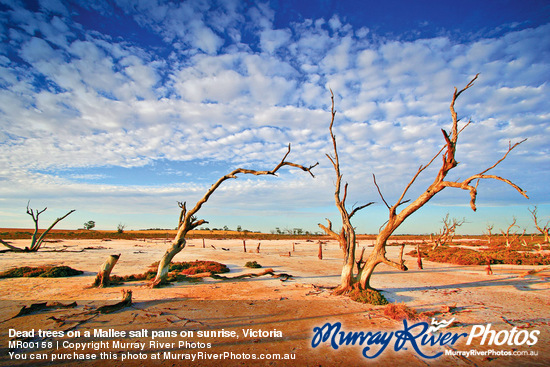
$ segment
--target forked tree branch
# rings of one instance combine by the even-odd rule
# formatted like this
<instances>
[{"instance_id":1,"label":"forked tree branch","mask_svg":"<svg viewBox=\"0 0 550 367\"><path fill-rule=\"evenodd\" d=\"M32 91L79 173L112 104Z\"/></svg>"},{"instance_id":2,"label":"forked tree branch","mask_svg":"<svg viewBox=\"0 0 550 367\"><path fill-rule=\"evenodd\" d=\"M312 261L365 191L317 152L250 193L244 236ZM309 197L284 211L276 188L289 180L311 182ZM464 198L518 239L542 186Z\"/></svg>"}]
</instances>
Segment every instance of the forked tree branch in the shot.
<instances>
[{"instance_id":1,"label":"forked tree branch","mask_svg":"<svg viewBox=\"0 0 550 367\"><path fill-rule=\"evenodd\" d=\"M304 171L310 173L311 176L314 177L313 173L310 170L319 164L317 163L308 167L298 164L291 162L284 161L292 149L289 143L288 149L285 155L281 161L274 169L270 170L254 170L250 169L238 168L226 175L221 177L217 182L213 184L203 197L196 203L195 207L190 210L185 216L185 218L189 218L199 211L203 204L208 201L209 198L218 187L225 181L232 178L237 178L238 174L265 175L276 175L277 171L284 166L290 166L302 169Z\"/></svg>"},{"instance_id":2,"label":"forked tree branch","mask_svg":"<svg viewBox=\"0 0 550 367\"><path fill-rule=\"evenodd\" d=\"M340 235L333 231L332 228L332 223L328 218L324 218L327 220L328 224L328 226L322 225L324 224L319 223L318 226L326 232L326 234L336 239L340 239Z\"/></svg>"},{"instance_id":3,"label":"forked tree branch","mask_svg":"<svg viewBox=\"0 0 550 367\"><path fill-rule=\"evenodd\" d=\"M545 242L548 242L550 220L546 222L546 223L543 227L540 223L539 225L538 213L538 209L536 205L532 210L529 207L528 210L531 214L534 222L535 227L539 232L545 236Z\"/></svg>"},{"instance_id":4,"label":"forked tree branch","mask_svg":"<svg viewBox=\"0 0 550 367\"><path fill-rule=\"evenodd\" d=\"M445 181L448 172L458 164L455 158L456 146L459 134L470 124L470 121L459 130L458 125L459 120L455 109L455 103L457 99L463 92L472 87L479 75L478 73L464 88L459 91L455 87L450 107L452 119L451 135L442 129L445 144L433 157L427 164L419 168L414 176L409 182L396 203L390 209L390 217L391 226L397 227L404 219L421 207L435 195L446 187L453 187L470 191L470 206L475 212L476 208L475 202L477 197L477 186L480 179L495 179L506 183L514 188L523 196L528 198L525 191L508 179L494 175L486 175L486 173L494 168L503 161L504 161L510 152L525 141L525 139L513 144L510 143L507 151L500 159L491 166L479 173L471 176L461 182L457 182ZM397 216L396 209L399 205L403 204L402 200L412 185L418 177L444 150L442 165L434 181L427 190L402 211L399 214L400 219L392 220L391 218ZM473 180L478 180L475 186L470 184ZM376 184L380 194L380 190Z\"/></svg>"},{"instance_id":5,"label":"forked tree branch","mask_svg":"<svg viewBox=\"0 0 550 367\"><path fill-rule=\"evenodd\" d=\"M27 251L33 252L38 250L41 246L43 242L45 237L56 224L62 220L75 211L74 209L70 211L63 216L57 219L37 238L38 233L39 229L39 216L48 209L47 207L42 210L33 210L30 206L30 199L27 205L26 211L33 219L35 229L32 235L30 247L26 247L25 249L18 248L0 239L0 244L1 244L7 247L12 251L22 252Z\"/></svg>"}]
</instances>

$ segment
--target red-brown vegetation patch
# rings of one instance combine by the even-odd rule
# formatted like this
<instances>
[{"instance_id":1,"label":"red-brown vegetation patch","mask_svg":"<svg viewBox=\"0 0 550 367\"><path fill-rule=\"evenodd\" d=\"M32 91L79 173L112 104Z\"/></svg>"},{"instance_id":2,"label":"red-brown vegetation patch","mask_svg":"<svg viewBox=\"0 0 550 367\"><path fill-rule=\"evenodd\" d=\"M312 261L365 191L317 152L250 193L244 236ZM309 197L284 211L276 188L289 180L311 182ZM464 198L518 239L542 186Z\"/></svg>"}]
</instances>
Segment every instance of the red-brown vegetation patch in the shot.
<instances>
[{"instance_id":1,"label":"red-brown vegetation patch","mask_svg":"<svg viewBox=\"0 0 550 367\"><path fill-rule=\"evenodd\" d=\"M21 267L10 269L1 273L0 274L0 278L30 277L67 277L72 276L79 275L83 274L83 271L78 270L71 268L67 266L48 266L32 267L24 266L26 267Z\"/></svg>"},{"instance_id":2,"label":"red-brown vegetation patch","mask_svg":"<svg viewBox=\"0 0 550 367\"><path fill-rule=\"evenodd\" d=\"M166 283L182 281L198 281L201 279L191 278L188 276L203 273L218 274L225 273L230 271L225 264L213 261L198 261L184 262L175 262L170 265L169 271ZM158 261L150 265L150 269L141 274L134 274L126 276L120 276L112 275L110 278L111 284L120 284L124 282L151 280L156 276L157 273Z\"/></svg>"},{"instance_id":3,"label":"red-brown vegetation patch","mask_svg":"<svg viewBox=\"0 0 550 367\"><path fill-rule=\"evenodd\" d=\"M499 248L484 249L476 250L452 246L442 246L422 254L424 258L430 261L455 264L460 265L486 265L488 258L492 264L504 264L527 265L550 265L550 259L547 255L540 253L536 253L528 251L519 251L508 248L503 249Z\"/></svg>"}]
</instances>

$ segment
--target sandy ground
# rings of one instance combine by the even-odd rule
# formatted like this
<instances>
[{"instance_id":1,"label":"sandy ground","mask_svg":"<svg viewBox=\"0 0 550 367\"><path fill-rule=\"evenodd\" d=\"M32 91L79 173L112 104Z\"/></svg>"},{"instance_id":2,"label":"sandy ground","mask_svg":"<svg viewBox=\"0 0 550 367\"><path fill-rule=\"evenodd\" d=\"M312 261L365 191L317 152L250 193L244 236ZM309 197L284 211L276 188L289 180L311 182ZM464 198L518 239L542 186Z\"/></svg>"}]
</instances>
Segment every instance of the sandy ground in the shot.
<instances>
[{"instance_id":1,"label":"sandy ground","mask_svg":"<svg viewBox=\"0 0 550 367\"><path fill-rule=\"evenodd\" d=\"M522 277L523 272L537 267L502 265L493 267L494 275L487 275L484 266L462 266L424 262L424 270L417 270L415 259L405 256L410 270L404 273L380 264L373 277L372 285L382 290L388 301L402 303L419 311L436 311L436 321L455 319L452 326L441 329L439 333L471 333L476 325L491 326L492 330L527 334L539 331L535 345L480 345L480 337L467 346L465 336L452 346L421 346L420 351L427 355L453 351L487 351L493 355L443 356L432 359L421 357L409 343L396 352L395 338L377 358L369 359L362 356L364 345L343 345L336 349L330 346L330 339L313 349L314 327L341 322L343 331L390 332L404 329L404 323L384 316L383 307L357 303L344 296L335 296L313 285L334 286L338 284L342 261L337 243L333 241L324 244L324 260L317 259L318 243L302 241L268 241L248 240L245 254L241 240L207 240L205 249L201 240L191 240L174 261L213 260L224 263L231 269L230 276L263 270L244 268L245 262L255 260L264 267L293 275L293 279L284 282L269 276L238 280L216 280L209 278L194 284L183 282L159 289L150 289L145 282L134 282L103 289L89 288L102 262L111 254L122 254L112 274L125 275L144 272L151 263L160 259L168 245L160 241L125 241L73 240L47 244L39 253L0 253L0 272L15 266L66 265L84 271L84 275L68 278L24 278L0 280L0 366L80 365L85 366L172 365L222 366L229 365L317 366L354 365L461 366L550 366L550 275L548 271ZM13 318L21 308L40 301L69 303L76 301L78 306L68 309L59 308ZM95 308L120 301L122 288L133 290L133 305L112 314L93 314ZM98 329L127 332L124 337L93 337ZM198 337L198 331L235 332L232 336ZM9 335L10 331L36 331L35 337L19 338ZM38 330L63 331L64 337L37 336ZM9 340L39 343L37 348L27 345L9 348ZM98 359L77 360L73 352L95 354ZM152 338L152 331L177 333L176 337L169 336ZM272 332L271 336L247 335L246 330ZM396 258L400 248L392 246L388 251L389 258ZM195 356L195 361L173 359L186 354ZM508 352L538 355L505 356ZM369 356L381 348L373 345ZM261 241L261 253L256 253L257 243ZM15 245L25 245L27 241L13 241ZM455 306L451 312L445 312L445 306ZM69 337L72 332L79 332L81 337ZM137 343L145 343L144 350L137 347ZM275 353L290 359L276 359ZM85 343L105 341L102 345ZM115 341L136 344L114 344ZM52 362L52 356L63 359ZM369 246L365 240L359 246Z\"/></svg>"}]
</instances>

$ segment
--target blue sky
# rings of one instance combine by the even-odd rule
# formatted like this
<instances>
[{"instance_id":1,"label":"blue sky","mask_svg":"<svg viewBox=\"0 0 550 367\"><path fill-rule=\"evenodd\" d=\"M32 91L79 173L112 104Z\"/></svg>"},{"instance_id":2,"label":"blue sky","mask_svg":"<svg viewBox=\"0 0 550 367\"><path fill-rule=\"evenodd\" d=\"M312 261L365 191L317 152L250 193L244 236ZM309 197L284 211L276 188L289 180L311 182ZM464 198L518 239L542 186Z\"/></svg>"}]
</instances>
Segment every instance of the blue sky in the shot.
<instances>
[{"instance_id":1,"label":"blue sky","mask_svg":"<svg viewBox=\"0 0 550 367\"><path fill-rule=\"evenodd\" d=\"M510 143L527 138L494 172L515 182L529 193L529 201L501 182L481 182L476 214L469 209L467 192L447 189L407 221L398 233L428 233L437 231L445 214L466 220L461 233L481 233L489 223L502 230L517 216L519 225L533 231L528 209L537 206L544 222L550 217L550 158L548 146L550 131L550 4L546 1L224 1L43 1L0 1L0 227L28 227L33 224L24 210L29 199L33 208L48 207L42 227L72 208L77 210L59 226L74 229L93 219L99 229L114 229L121 222L129 229L175 227L178 216L177 200L195 204L213 182L234 168L273 169L292 143L290 160L307 166L319 161L315 177L287 168L277 177L242 177L225 183L201 210L200 216L210 222L207 226L269 231L277 227L318 231L317 223L329 218L337 223L338 215L333 203L334 173L325 154L332 151L328 133L331 88L335 94L337 114L335 127L344 179L350 185L348 203L378 202L353 218L359 233L376 233L388 216L371 179L374 173L387 201L395 201L419 166L428 162L443 142L440 128L449 128L450 114L448 108L454 87L462 87L478 72L480 80L457 101L458 114L473 123L462 133L457 154L460 164L450 178L459 180L484 170L500 158ZM433 178L434 171L425 171L407 198L420 194Z\"/></svg>"}]
</instances>

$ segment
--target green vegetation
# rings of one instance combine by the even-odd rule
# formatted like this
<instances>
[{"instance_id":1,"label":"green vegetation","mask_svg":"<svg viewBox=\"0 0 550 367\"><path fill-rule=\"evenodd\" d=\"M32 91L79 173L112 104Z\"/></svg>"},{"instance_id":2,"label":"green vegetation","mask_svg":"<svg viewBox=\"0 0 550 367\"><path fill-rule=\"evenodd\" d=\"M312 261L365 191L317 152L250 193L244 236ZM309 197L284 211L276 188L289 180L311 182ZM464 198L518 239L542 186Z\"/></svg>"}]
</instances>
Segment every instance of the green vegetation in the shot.
<instances>
[{"instance_id":1,"label":"green vegetation","mask_svg":"<svg viewBox=\"0 0 550 367\"><path fill-rule=\"evenodd\" d=\"M357 289L359 288L353 290L348 294L353 301L375 305L386 305L389 303L385 297L379 291L372 289Z\"/></svg>"},{"instance_id":2,"label":"green vegetation","mask_svg":"<svg viewBox=\"0 0 550 367\"><path fill-rule=\"evenodd\" d=\"M95 227L96 224L95 221L90 220L90 221L84 223L84 227L86 230L90 230Z\"/></svg>"},{"instance_id":3,"label":"green vegetation","mask_svg":"<svg viewBox=\"0 0 550 367\"><path fill-rule=\"evenodd\" d=\"M250 261L245 264L245 267L250 268L262 268L262 266L255 261Z\"/></svg>"},{"instance_id":4,"label":"green vegetation","mask_svg":"<svg viewBox=\"0 0 550 367\"><path fill-rule=\"evenodd\" d=\"M83 274L83 271L76 270L67 266L52 266L30 267L25 266L11 269L0 273L0 278L30 277L67 277L72 276L79 275Z\"/></svg>"}]
</instances>

